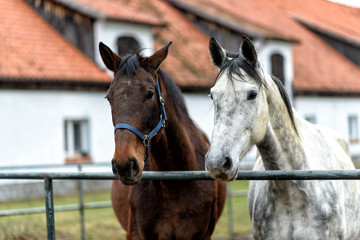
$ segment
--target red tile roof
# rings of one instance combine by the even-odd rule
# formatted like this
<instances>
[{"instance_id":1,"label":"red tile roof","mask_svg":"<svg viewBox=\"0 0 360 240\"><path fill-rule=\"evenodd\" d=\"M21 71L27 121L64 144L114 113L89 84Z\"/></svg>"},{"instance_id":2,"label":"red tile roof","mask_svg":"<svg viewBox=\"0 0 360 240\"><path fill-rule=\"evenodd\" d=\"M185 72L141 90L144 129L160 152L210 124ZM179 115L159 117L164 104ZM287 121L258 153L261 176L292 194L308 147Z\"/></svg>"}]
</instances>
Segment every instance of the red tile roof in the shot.
<instances>
[{"instance_id":1,"label":"red tile roof","mask_svg":"<svg viewBox=\"0 0 360 240\"><path fill-rule=\"evenodd\" d=\"M105 72L99 69L95 63L67 41L34 10L23 0L0 0L0 79L22 79L71 81L88 82L109 82L110 78Z\"/></svg>"},{"instance_id":2,"label":"red tile roof","mask_svg":"<svg viewBox=\"0 0 360 240\"><path fill-rule=\"evenodd\" d=\"M293 82L295 89L305 92L351 92L360 93L360 69L297 21L300 20L354 42L360 43L360 32L359 23L360 9L353 8L322 0L304 0L300 1L286 0L256 0L248 1L224 0L220 2L216 0L179 0L178 2L184 3L213 16L217 18L241 25L268 38L282 39L296 42L293 47L294 69L294 78ZM26 78L105 82L110 81L110 77L97 68L95 64L66 40L22 0L0 0L0 50L0 78ZM212 66L208 53L208 37L186 18L184 14L165 1L137 0L76 0L72 1L62 0L55 0L61 3L67 4L76 9L88 9L104 15L108 19L115 19L158 26L165 23L165 27L154 27L155 48L158 49L169 42L173 41L167 60L163 63L163 68L170 74L177 84L185 88L206 88L212 86L216 75L216 69ZM26 22L22 19L32 19Z\"/></svg>"},{"instance_id":3,"label":"red tile roof","mask_svg":"<svg viewBox=\"0 0 360 240\"><path fill-rule=\"evenodd\" d=\"M243 25L242 19L253 24L261 27L281 36L286 36L292 39L298 39L299 43L294 45L293 49L294 67L294 77L293 82L295 89L302 91L317 92L337 92L360 93L360 68L351 62L340 54L316 35L294 19L294 17L300 18L318 27L334 33L351 40L360 43L360 9L345 6L323 0L304 0L300 1L288 0L256 0L248 1L226 0L221 1L213 0L179 0L200 9L201 9L218 17L236 21Z\"/></svg>"},{"instance_id":4,"label":"red tile roof","mask_svg":"<svg viewBox=\"0 0 360 240\"><path fill-rule=\"evenodd\" d=\"M344 5L322 0L316 0L315 7L313 4L314 1L294 1L288 9L288 12L296 18L296 17L308 23L333 33L339 36L344 38L351 39L360 43L360 8L349 7Z\"/></svg>"},{"instance_id":5,"label":"red tile roof","mask_svg":"<svg viewBox=\"0 0 360 240\"><path fill-rule=\"evenodd\" d=\"M148 14L148 8L153 6L149 5L151 4L144 5L144 1L115 0L74 0L70 1L64 0L56 0L59 2L64 4L77 10L81 10L84 14L88 13L92 10L100 14L97 16L103 16L104 18L116 20L125 21L144 24L151 25L163 25L163 23L155 16ZM141 10L145 8L145 11Z\"/></svg>"}]
</instances>

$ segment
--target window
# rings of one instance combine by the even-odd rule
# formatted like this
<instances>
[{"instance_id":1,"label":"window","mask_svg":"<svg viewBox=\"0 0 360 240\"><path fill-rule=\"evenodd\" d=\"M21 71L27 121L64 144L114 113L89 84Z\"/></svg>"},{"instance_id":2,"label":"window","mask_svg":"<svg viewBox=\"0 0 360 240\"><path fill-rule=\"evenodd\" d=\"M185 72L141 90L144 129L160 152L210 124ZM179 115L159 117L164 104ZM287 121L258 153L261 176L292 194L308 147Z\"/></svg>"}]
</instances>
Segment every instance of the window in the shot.
<instances>
[{"instance_id":1,"label":"window","mask_svg":"<svg viewBox=\"0 0 360 240\"><path fill-rule=\"evenodd\" d=\"M284 59L282 55L277 53L271 55L271 71L272 75L276 76L285 86L284 68Z\"/></svg>"},{"instance_id":2,"label":"window","mask_svg":"<svg viewBox=\"0 0 360 240\"><path fill-rule=\"evenodd\" d=\"M138 42L135 38L127 36L122 37L118 38L117 42L118 52L119 55L123 55L131 53L136 53L140 50L140 46Z\"/></svg>"},{"instance_id":3,"label":"window","mask_svg":"<svg viewBox=\"0 0 360 240\"><path fill-rule=\"evenodd\" d=\"M305 117L305 121L306 120L311 123L316 124L317 123L316 118L316 116L314 115L306 115Z\"/></svg>"},{"instance_id":4,"label":"window","mask_svg":"<svg viewBox=\"0 0 360 240\"><path fill-rule=\"evenodd\" d=\"M350 143L355 143L359 142L359 136L358 121L358 117L355 115L351 115L348 117L349 135L349 139Z\"/></svg>"},{"instance_id":5,"label":"window","mask_svg":"<svg viewBox=\"0 0 360 240\"><path fill-rule=\"evenodd\" d=\"M66 163L77 163L90 162L91 160L89 156L89 135L88 120L65 120L65 124L64 128L65 130L65 149L67 158L66 159Z\"/></svg>"}]
</instances>

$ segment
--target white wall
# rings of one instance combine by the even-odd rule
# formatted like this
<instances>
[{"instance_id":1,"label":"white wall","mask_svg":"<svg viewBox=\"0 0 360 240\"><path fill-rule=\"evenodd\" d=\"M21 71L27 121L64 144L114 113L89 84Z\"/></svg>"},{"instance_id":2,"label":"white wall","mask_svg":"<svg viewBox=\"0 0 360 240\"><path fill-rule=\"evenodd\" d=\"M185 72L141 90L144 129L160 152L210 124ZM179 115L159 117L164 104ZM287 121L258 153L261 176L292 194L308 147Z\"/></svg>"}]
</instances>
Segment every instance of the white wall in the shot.
<instances>
[{"instance_id":1,"label":"white wall","mask_svg":"<svg viewBox=\"0 0 360 240\"><path fill-rule=\"evenodd\" d=\"M140 45L140 49L144 49L141 53L145 56L150 56L154 51L154 42L152 30L151 26L137 24L118 22L98 20L94 24L94 37L95 61L101 68L105 69L105 66L102 61L99 53L98 46L100 41L107 45L109 47L115 52L117 51L117 39L122 36L130 36L134 38L138 41Z\"/></svg>"},{"instance_id":2,"label":"white wall","mask_svg":"<svg viewBox=\"0 0 360 240\"><path fill-rule=\"evenodd\" d=\"M113 130L109 103L104 99L105 93L97 92L46 91L22 90L0 90L0 166L13 165L48 164L61 164L65 163L64 130L64 119L89 119L90 145L90 155L94 162L104 162L112 159L114 149Z\"/></svg>"},{"instance_id":3,"label":"white wall","mask_svg":"<svg viewBox=\"0 0 360 240\"><path fill-rule=\"evenodd\" d=\"M329 0L329 1L338 3L353 7L358 8L360 8L360 1L358 0Z\"/></svg>"},{"instance_id":4,"label":"white wall","mask_svg":"<svg viewBox=\"0 0 360 240\"><path fill-rule=\"evenodd\" d=\"M199 128L203 130L208 137L210 139L212 132L212 131L214 124L214 112L212 100L210 99L209 94L204 93L198 94L193 94L185 93L184 96L189 115L197 125Z\"/></svg>"},{"instance_id":5,"label":"white wall","mask_svg":"<svg viewBox=\"0 0 360 240\"><path fill-rule=\"evenodd\" d=\"M294 101L296 110L304 117L310 115L316 116L316 123L325 126L334 130L337 132L349 142L349 136L348 115L356 115L360 120L360 98L326 97L296 97ZM360 143L349 143L350 148L352 156L360 156Z\"/></svg>"}]
</instances>

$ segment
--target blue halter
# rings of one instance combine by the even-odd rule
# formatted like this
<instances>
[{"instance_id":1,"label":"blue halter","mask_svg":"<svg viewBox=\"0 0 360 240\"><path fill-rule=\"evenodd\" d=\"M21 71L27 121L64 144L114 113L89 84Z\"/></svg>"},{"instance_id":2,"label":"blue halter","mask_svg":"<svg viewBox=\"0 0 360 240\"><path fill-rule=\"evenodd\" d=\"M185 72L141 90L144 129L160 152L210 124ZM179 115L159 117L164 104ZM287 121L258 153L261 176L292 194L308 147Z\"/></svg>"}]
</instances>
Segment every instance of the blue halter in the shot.
<instances>
[{"instance_id":1,"label":"blue halter","mask_svg":"<svg viewBox=\"0 0 360 240\"><path fill-rule=\"evenodd\" d=\"M148 135L145 135L137 129L129 124L125 123L119 123L115 125L114 129L114 133L115 135L117 129L126 129L131 131L132 132L141 139L143 143L146 148L146 154L144 159L145 163L148 159L150 154L150 143L151 139L155 136L162 127L165 127L165 122L167 121L167 117L164 105L165 101L164 100L161 96L161 93L159 81L157 83L159 100L160 102L160 108L161 112L160 119L159 123L156 126Z\"/></svg>"}]
</instances>

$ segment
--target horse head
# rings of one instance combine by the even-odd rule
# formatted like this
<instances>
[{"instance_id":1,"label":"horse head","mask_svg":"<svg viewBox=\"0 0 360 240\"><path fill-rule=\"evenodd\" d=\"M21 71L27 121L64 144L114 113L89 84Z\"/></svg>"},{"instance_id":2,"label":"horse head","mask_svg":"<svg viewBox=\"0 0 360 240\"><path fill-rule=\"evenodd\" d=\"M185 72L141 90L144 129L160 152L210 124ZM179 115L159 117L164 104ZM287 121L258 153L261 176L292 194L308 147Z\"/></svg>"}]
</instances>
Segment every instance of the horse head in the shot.
<instances>
[{"instance_id":1,"label":"horse head","mask_svg":"<svg viewBox=\"0 0 360 240\"><path fill-rule=\"evenodd\" d=\"M240 161L246 154L250 150L251 146L257 143L263 139L266 131L268 120L268 112L266 91L264 90L267 86L265 80L262 76L262 71L258 60L256 50L249 38L244 37L240 47L240 53L231 53L222 48L216 40L211 37L209 45L210 56L214 65L220 70L210 95L214 103L215 119L210 148L206 156L206 169L213 178L221 180L230 181L236 178Z\"/></svg>"},{"instance_id":2,"label":"horse head","mask_svg":"<svg viewBox=\"0 0 360 240\"><path fill-rule=\"evenodd\" d=\"M165 123L166 117L163 100L161 94L158 72L159 66L166 58L170 44L159 50L149 57L144 57L138 54L128 55L120 57L100 41L99 48L102 59L108 69L114 72L114 77L107 92L107 98L111 106L112 120L115 127L115 151L112 162L112 169L115 176L119 177L122 183L126 185L132 185L138 183L141 179L146 159L149 159L149 145L151 140Z\"/></svg>"}]
</instances>

